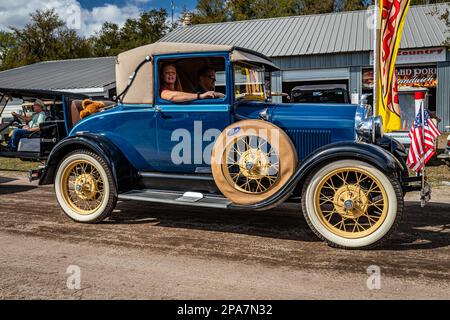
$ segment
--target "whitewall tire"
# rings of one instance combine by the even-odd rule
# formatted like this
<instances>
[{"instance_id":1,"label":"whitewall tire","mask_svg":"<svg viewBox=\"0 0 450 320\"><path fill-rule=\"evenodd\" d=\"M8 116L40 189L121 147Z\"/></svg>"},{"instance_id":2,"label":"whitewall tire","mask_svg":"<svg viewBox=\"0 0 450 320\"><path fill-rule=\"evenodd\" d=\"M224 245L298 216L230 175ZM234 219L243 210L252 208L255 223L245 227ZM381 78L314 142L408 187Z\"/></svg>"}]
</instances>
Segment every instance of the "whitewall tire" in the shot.
<instances>
[{"instance_id":1,"label":"whitewall tire","mask_svg":"<svg viewBox=\"0 0 450 320\"><path fill-rule=\"evenodd\" d=\"M88 150L76 150L65 157L60 163L58 167L55 179L55 191L58 203L65 214L75 221L85 223L96 223L103 220L114 210L117 200L115 183L110 169L103 158L96 154Z\"/></svg>"},{"instance_id":2,"label":"whitewall tire","mask_svg":"<svg viewBox=\"0 0 450 320\"><path fill-rule=\"evenodd\" d=\"M325 165L311 174L304 185L302 195L302 209L307 222L313 232L330 245L336 247L352 249L370 248L381 245L392 234L401 218L403 210L403 198L402 189L397 178L388 176L372 165L361 161L348 159L336 161Z\"/></svg>"}]
</instances>

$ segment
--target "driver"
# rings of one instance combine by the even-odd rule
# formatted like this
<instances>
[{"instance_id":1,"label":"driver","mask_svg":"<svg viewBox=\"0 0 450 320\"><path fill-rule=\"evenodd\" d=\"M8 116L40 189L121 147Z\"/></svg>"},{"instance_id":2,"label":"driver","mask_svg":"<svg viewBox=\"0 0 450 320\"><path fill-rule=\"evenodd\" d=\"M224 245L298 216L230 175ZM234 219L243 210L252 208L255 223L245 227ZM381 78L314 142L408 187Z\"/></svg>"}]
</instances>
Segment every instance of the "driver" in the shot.
<instances>
[{"instance_id":1,"label":"driver","mask_svg":"<svg viewBox=\"0 0 450 320\"><path fill-rule=\"evenodd\" d=\"M35 99L33 106L33 114L29 117L17 114L18 113L13 112L12 115L28 123L21 129L15 129L13 132L12 137L9 142L7 148L11 151L16 151L20 140L22 138L28 137L40 130L39 125L45 121L46 116L44 111L45 105L43 101L39 99Z\"/></svg>"},{"instance_id":2,"label":"driver","mask_svg":"<svg viewBox=\"0 0 450 320\"><path fill-rule=\"evenodd\" d=\"M216 76L216 69L211 66L207 66L200 69L197 76L198 76L198 85L195 90L196 90L196 92L201 94L209 91L214 92L215 96L215 98L223 98L226 96L225 95L219 92L215 92Z\"/></svg>"}]
</instances>

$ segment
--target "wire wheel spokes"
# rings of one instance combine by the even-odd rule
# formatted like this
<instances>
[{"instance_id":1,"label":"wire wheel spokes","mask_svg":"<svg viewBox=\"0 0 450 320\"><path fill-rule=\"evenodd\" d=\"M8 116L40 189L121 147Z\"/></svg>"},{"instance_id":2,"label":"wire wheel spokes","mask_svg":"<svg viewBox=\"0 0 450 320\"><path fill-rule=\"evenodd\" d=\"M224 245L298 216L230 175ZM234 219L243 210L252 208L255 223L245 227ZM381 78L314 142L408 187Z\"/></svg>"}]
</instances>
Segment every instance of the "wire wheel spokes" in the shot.
<instances>
[{"instance_id":1,"label":"wire wheel spokes","mask_svg":"<svg viewBox=\"0 0 450 320\"><path fill-rule=\"evenodd\" d=\"M321 180L316 190L315 199L315 203L318 214L322 222L329 230L338 235L349 238L356 238L365 236L372 233L378 229L385 219L388 211L387 194L381 182L371 173L363 169L355 168L341 168L331 172Z\"/></svg>"},{"instance_id":2,"label":"wire wheel spokes","mask_svg":"<svg viewBox=\"0 0 450 320\"><path fill-rule=\"evenodd\" d=\"M222 165L223 172L229 183L239 190L249 193L262 193L268 191L276 182L279 178L279 168L280 164L278 151L264 138L257 136L243 136L235 139L225 151L225 158Z\"/></svg>"},{"instance_id":3,"label":"wire wheel spokes","mask_svg":"<svg viewBox=\"0 0 450 320\"><path fill-rule=\"evenodd\" d=\"M78 213L86 215L94 212L102 205L105 195L105 187L103 179L98 169L91 163L84 160L80 160L71 164L64 170L62 183L63 191L63 195L67 204Z\"/></svg>"}]
</instances>

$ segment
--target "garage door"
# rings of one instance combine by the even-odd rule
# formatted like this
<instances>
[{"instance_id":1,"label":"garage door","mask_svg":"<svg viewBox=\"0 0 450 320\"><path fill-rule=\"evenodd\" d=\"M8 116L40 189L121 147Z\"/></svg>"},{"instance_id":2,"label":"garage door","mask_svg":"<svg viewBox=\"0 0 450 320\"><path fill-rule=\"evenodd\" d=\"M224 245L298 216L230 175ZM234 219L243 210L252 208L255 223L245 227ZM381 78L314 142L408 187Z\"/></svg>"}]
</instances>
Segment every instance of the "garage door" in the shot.
<instances>
[{"instance_id":1,"label":"garage door","mask_svg":"<svg viewBox=\"0 0 450 320\"><path fill-rule=\"evenodd\" d=\"M350 79L350 73L349 68L335 68L333 69L326 69L304 70L293 70L283 71L282 76L282 81L285 82L310 81L337 80L344 79Z\"/></svg>"}]
</instances>

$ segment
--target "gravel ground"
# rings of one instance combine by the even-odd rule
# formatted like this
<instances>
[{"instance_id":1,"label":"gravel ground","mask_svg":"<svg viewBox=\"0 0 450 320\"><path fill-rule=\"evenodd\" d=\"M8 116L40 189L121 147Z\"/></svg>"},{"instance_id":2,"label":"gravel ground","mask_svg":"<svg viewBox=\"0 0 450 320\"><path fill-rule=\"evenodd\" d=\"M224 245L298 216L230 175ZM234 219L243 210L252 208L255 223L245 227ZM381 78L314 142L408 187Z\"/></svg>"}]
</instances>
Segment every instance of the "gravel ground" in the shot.
<instances>
[{"instance_id":1,"label":"gravel ground","mask_svg":"<svg viewBox=\"0 0 450 320\"><path fill-rule=\"evenodd\" d=\"M417 194L408 194L406 204L406 218L390 242L381 249L366 251L347 251L330 248L315 237L306 224L297 204L288 204L266 212L241 212L181 207L137 202L119 202L117 209L108 220L94 226L75 223L62 214L55 199L52 186L38 187L27 182L23 174L0 171L0 299L144 299L391 299L450 299L450 187L442 186L435 188L432 202L424 209L420 208ZM369 290L367 268L372 265L378 266L381 272L380 289ZM79 288L72 287L73 271L81 271Z\"/></svg>"}]
</instances>

